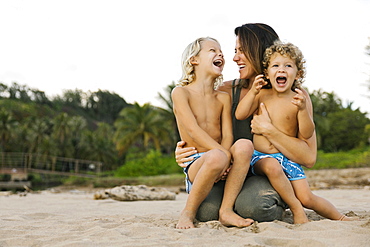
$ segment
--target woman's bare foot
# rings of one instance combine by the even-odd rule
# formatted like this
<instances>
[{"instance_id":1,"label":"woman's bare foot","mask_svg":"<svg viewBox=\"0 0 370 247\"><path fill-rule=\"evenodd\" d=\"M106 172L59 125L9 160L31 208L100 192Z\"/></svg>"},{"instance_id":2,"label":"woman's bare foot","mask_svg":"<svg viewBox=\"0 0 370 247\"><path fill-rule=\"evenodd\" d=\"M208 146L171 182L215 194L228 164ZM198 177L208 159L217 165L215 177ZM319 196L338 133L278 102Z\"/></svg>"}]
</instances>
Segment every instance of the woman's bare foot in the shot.
<instances>
[{"instance_id":1,"label":"woman's bare foot","mask_svg":"<svg viewBox=\"0 0 370 247\"><path fill-rule=\"evenodd\" d=\"M359 217L349 217L345 215L342 215L338 221L355 221L359 220Z\"/></svg>"},{"instance_id":2,"label":"woman's bare foot","mask_svg":"<svg viewBox=\"0 0 370 247\"><path fill-rule=\"evenodd\" d=\"M249 226L255 222L251 219L247 218L243 218L235 213L234 211L230 209L231 210L224 210L221 212L220 210L219 220L224 226L228 226L245 227Z\"/></svg>"},{"instance_id":3,"label":"woman's bare foot","mask_svg":"<svg viewBox=\"0 0 370 247\"><path fill-rule=\"evenodd\" d=\"M195 228L193 221L194 221L194 216L192 216L192 214L184 210L183 210L181 214L178 222L176 226L176 229L184 229Z\"/></svg>"}]
</instances>

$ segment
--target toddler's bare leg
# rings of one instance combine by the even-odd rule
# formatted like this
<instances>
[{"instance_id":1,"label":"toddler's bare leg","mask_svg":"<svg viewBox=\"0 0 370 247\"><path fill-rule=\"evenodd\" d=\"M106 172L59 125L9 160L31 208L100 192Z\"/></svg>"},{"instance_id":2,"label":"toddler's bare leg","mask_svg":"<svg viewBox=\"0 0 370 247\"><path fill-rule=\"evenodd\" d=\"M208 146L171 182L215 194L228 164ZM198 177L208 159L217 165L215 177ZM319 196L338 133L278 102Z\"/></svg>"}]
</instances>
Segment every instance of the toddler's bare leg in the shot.
<instances>
[{"instance_id":1,"label":"toddler's bare leg","mask_svg":"<svg viewBox=\"0 0 370 247\"><path fill-rule=\"evenodd\" d=\"M255 165L255 171L259 174L263 174L267 176L271 184L291 210L292 211L294 224L298 224L307 223L308 219L306 215L303 207L301 203L297 198L293 189L292 185L286 176L277 160L273 158L265 158L258 161Z\"/></svg>"},{"instance_id":2,"label":"toddler's bare leg","mask_svg":"<svg viewBox=\"0 0 370 247\"><path fill-rule=\"evenodd\" d=\"M355 217L348 217L342 214L336 209L334 205L327 200L312 193L309 186L307 179L303 179L297 180L291 182L297 197L306 208L314 210L315 212L324 217L333 220L342 220L346 221L359 220Z\"/></svg>"},{"instance_id":3,"label":"toddler's bare leg","mask_svg":"<svg viewBox=\"0 0 370 247\"><path fill-rule=\"evenodd\" d=\"M233 159L233 164L229 174L226 180L224 192L224 196L222 202L219 213L219 220L223 225L228 226L246 227L253 223L253 219L245 219L235 213L233 209L234 207L235 201L241 189L244 182L249 169L250 164L250 160L253 153L253 145L251 141L246 139L239 139L230 149Z\"/></svg>"}]
</instances>

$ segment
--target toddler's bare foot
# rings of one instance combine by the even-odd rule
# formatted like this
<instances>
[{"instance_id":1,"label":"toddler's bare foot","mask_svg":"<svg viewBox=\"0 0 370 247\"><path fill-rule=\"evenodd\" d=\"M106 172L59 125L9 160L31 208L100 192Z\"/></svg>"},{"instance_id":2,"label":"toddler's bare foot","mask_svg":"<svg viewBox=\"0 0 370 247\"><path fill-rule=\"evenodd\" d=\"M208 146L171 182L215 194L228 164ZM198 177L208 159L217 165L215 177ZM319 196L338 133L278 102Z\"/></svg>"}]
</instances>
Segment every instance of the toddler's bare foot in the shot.
<instances>
[{"instance_id":1,"label":"toddler's bare foot","mask_svg":"<svg viewBox=\"0 0 370 247\"><path fill-rule=\"evenodd\" d=\"M220 213L219 220L224 226L228 226L245 227L250 226L254 221L251 219L247 218L243 218L235 213L234 211L230 210L225 210L221 212Z\"/></svg>"},{"instance_id":2,"label":"toddler's bare foot","mask_svg":"<svg viewBox=\"0 0 370 247\"><path fill-rule=\"evenodd\" d=\"M355 221L359 220L359 217L349 217L345 215L342 215L340 219L337 221Z\"/></svg>"},{"instance_id":3,"label":"toddler's bare foot","mask_svg":"<svg viewBox=\"0 0 370 247\"><path fill-rule=\"evenodd\" d=\"M194 221L194 217L188 212L184 210L181 214L178 222L176 226L176 229L184 229L195 228L193 221Z\"/></svg>"}]
</instances>

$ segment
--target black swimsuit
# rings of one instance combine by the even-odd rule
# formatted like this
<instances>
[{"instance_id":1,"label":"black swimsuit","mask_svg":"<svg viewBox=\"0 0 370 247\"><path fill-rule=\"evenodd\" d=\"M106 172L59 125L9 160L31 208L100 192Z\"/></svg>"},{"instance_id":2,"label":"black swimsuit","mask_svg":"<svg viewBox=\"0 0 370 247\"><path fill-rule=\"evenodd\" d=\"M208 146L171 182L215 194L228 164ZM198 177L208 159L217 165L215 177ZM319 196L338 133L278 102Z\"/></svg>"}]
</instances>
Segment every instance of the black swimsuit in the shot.
<instances>
[{"instance_id":1,"label":"black swimsuit","mask_svg":"<svg viewBox=\"0 0 370 247\"><path fill-rule=\"evenodd\" d=\"M250 126L253 115L249 116L247 119L243 120L237 120L235 116L235 112L239 101L241 90L242 88L238 86L235 86L235 81L237 80L234 80L232 84L232 124L233 128L234 142L239 139L243 138L247 139L252 140L252 135Z\"/></svg>"}]
</instances>

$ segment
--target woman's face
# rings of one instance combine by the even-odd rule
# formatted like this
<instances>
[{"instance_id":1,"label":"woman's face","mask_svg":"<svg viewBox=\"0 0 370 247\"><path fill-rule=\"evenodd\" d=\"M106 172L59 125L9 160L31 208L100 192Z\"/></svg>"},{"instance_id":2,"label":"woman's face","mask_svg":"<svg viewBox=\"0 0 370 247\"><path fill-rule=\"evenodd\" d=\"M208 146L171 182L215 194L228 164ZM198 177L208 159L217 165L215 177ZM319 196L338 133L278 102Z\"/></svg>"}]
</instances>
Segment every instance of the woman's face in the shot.
<instances>
[{"instance_id":1,"label":"woman's face","mask_svg":"<svg viewBox=\"0 0 370 247\"><path fill-rule=\"evenodd\" d=\"M256 76L256 75L252 68L250 61L248 60L243 52L243 46L242 48L237 35L236 39L235 54L233 60L233 61L237 63L238 67L239 67L240 79L250 79Z\"/></svg>"}]
</instances>

